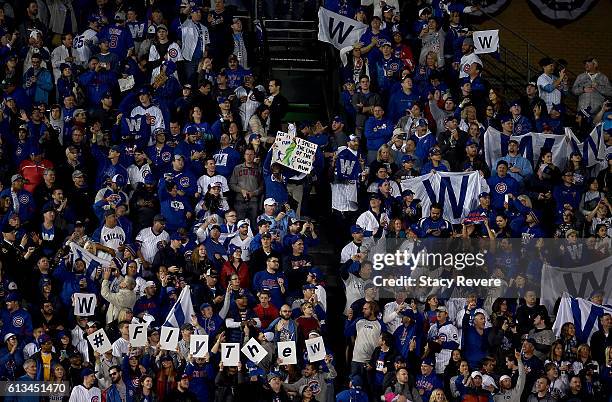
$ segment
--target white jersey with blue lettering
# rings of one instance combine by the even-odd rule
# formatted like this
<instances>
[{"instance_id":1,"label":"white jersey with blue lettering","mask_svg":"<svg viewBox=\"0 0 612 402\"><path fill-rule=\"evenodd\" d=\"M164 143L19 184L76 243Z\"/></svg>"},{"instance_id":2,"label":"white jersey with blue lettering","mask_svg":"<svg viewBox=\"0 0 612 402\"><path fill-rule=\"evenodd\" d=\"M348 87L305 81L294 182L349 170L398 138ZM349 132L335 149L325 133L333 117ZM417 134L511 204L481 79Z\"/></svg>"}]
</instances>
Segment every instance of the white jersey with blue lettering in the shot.
<instances>
[{"instance_id":1,"label":"white jersey with blue lettering","mask_svg":"<svg viewBox=\"0 0 612 402\"><path fill-rule=\"evenodd\" d=\"M88 389L82 385L78 385L72 389L72 391L70 395L69 402L101 402L102 400L101 390L96 387L92 387Z\"/></svg>"},{"instance_id":2,"label":"white jersey with blue lettering","mask_svg":"<svg viewBox=\"0 0 612 402\"><path fill-rule=\"evenodd\" d=\"M126 236L124 230L118 225L114 226L116 227L110 228L104 225L101 229L100 236L100 243L104 246L117 250L120 245L124 244L126 240Z\"/></svg>"},{"instance_id":3,"label":"white jersey with blue lettering","mask_svg":"<svg viewBox=\"0 0 612 402\"><path fill-rule=\"evenodd\" d=\"M90 56L91 58L92 52L90 46L97 45L98 41L97 36L97 32L91 28L86 30L81 34L74 37L73 42L73 55L75 58L75 63L85 67L87 66Z\"/></svg>"},{"instance_id":4,"label":"white jersey with blue lettering","mask_svg":"<svg viewBox=\"0 0 612 402\"><path fill-rule=\"evenodd\" d=\"M152 133L159 128L165 128L164 118L162 113L159 107L153 104L146 107L139 105L133 108L130 114L130 117L141 116L151 116L150 124ZM148 145L152 145L151 143Z\"/></svg>"}]
</instances>

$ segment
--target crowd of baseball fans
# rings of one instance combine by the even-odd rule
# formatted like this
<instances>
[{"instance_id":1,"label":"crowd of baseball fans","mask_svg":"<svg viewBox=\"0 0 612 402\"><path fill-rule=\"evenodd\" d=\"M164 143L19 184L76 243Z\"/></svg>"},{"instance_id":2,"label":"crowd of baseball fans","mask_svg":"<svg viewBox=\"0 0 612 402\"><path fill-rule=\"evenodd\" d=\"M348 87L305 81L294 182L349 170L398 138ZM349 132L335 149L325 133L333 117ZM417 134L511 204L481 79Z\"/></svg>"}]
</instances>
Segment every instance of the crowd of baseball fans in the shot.
<instances>
[{"instance_id":1,"label":"crowd of baseball fans","mask_svg":"<svg viewBox=\"0 0 612 402\"><path fill-rule=\"evenodd\" d=\"M436 401L609 401L612 393L612 316L600 313L592 336L573 323L565 323L557 336L550 328L554 314L538 302L538 264L553 254L537 253L539 238L557 238L556 259L577 267L610 256L612 229L612 152L598 166L584 167L580 151L556 167L551 150L541 149L539 161L525 159L510 136L531 132L563 134L567 126L583 141L599 124L608 147L612 146L612 86L593 55L584 60L584 71L571 81L564 61L541 59L542 74L516 99L504 98L504 89L489 85L465 19L479 8L449 1L325 1L326 8L369 25L359 42L339 53L340 99L333 120L294 121L297 135L318 145L312 172L306 176L270 160L276 131L287 129L288 104L281 80L258 75L250 20L233 17L241 1L1 0L0 5L0 181L0 264L0 380L14 382L68 382L68 393L48 396L4 396L5 400L97 402L162 401ZM393 300L379 298L368 251L382 238L413 242L452 237L500 240L494 275L504 281L507 291L487 300L470 293L450 299L436 293L412 298L410 289L395 289ZM444 220L443 206L435 203L426 212L403 181L433 171L479 171L491 190L478 195L479 207L459 226ZM176 352L160 349L160 330L185 285L190 287L195 314L184 319ZM269 354L256 365L244 356L236 368L222 365L219 346L225 342L245 343L254 337ZM504 156L491 167L484 161L484 134L489 126L502 132ZM315 1L266 1L265 17L284 12L316 14ZM96 293L97 305L94 316L74 316L74 293ZM328 352L323 360L310 363L303 341L323 336ZM148 322L147 346L130 346L129 323ZM278 361L276 342L296 341L297 365ZM190 336L208 333L210 352L203 358L192 357ZM98 354L86 336L104 328L113 348ZM311 251L332 244L331 268L324 270L314 264ZM328 292L339 294L346 307L337 309L328 302ZM594 290L589 301L603 305L609 295ZM340 289L327 286L327 277L337 277ZM343 328L345 343L328 327ZM92 263L86 255L95 255L106 263ZM514 249L510 239L522 239Z\"/></svg>"}]
</instances>

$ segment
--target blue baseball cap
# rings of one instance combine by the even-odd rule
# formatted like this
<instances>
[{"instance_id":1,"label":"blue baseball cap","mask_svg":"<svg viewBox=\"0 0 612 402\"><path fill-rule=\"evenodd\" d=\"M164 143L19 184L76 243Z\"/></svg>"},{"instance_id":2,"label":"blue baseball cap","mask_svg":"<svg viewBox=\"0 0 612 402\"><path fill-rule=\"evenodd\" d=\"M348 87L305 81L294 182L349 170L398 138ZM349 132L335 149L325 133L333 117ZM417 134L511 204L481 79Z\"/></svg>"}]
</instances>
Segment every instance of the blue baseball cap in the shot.
<instances>
[{"instance_id":1,"label":"blue baseball cap","mask_svg":"<svg viewBox=\"0 0 612 402\"><path fill-rule=\"evenodd\" d=\"M156 180L153 174L149 174L144 177L144 184L151 185L155 184L156 182Z\"/></svg>"},{"instance_id":2,"label":"blue baseball cap","mask_svg":"<svg viewBox=\"0 0 612 402\"><path fill-rule=\"evenodd\" d=\"M519 99L515 99L517 100L513 100L510 104L510 107L517 106L521 106L521 103Z\"/></svg>"},{"instance_id":3,"label":"blue baseball cap","mask_svg":"<svg viewBox=\"0 0 612 402\"><path fill-rule=\"evenodd\" d=\"M433 359L429 358L425 358L424 360L423 358L422 364L428 365L433 367L435 365Z\"/></svg>"},{"instance_id":4,"label":"blue baseball cap","mask_svg":"<svg viewBox=\"0 0 612 402\"><path fill-rule=\"evenodd\" d=\"M402 163L414 162L415 160L415 159L412 155L406 154L407 155L403 155L402 159Z\"/></svg>"},{"instance_id":5,"label":"blue baseball cap","mask_svg":"<svg viewBox=\"0 0 612 402\"><path fill-rule=\"evenodd\" d=\"M471 138L466 141L466 147L474 145L473 146L479 147L479 144Z\"/></svg>"},{"instance_id":6,"label":"blue baseball cap","mask_svg":"<svg viewBox=\"0 0 612 402\"><path fill-rule=\"evenodd\" d=\"M417 120L416 126L419 127L428 126L427 120L421 118Z\"/></svg>"},{"instance_id":7,"label":"blue baseball cap","mask_svg":"<svg viewBox=\"0 0 612 402\"><path fill-rule=\"evenodd\" d=\"M5 302L17 302L21 300L21 298L19 294L15 292L9 292L5 298Z\"/></svg>"},{"instance_id":8,"label":"blue baseball cap","mask_svg":"<svg viewBox=\"0 0 612 402\"><path fill-rule=\"evenodd\" d=\"M565 106L562 104L554 104L553 102L552 106L552 110L555 110L561 114L563 114L565 111Z\"/></svg>"},{"instance_id":9,"label":"blue baseball cap","mask_svg":"<svg viewBox=\"0 0 612 402\"><path fill-rule=\"evenodd\" d=\"M95 374L95 372L90 368L85 368L81 370L81 377L86 377L90 375Z\"/></svg>"},{"instance_id":10,"label":"blue baseball cap","mask_svg":"<svg viewBox=\"0 0 612 402\"><path fill-rule=\"evenodd\" d=\"M491 195L487 192L483 192L479 194L478 197L479 198L488 197Z\"/></svg>"},{"instance_id":11,"label":"blue baseball cap","mask_svg":"<svg viewBox=\"0 0 612 402\"><path fill-rule=\"evenodd\" d=\"M146 94L150 94L151 91L149 86L147 85L143 85L138 91L138 95Z\"/></svg>"},{"instance_id":12,"label":"blue baseball cap","mask_svg":"<svg viewBox=\"0 0 612 402\"><path fill-rule=\"evenodd\" d=\"M126 184L126 180L125 179L122 175L118 174L117 174L113 176L112 175L111 182L117 184L117 186L122 187Z\"/></svg>"},{"instance_id":13,"label":"blue baseball cap","mask_svg":"<svg viewBox=\"0 0 612 402\"><path fill-rule=\"evenodd\" d=\"M351 232L351 234L358 233L363 233L364 230L358 225L352 225L350 230Z\"/></svg>"},{"instance_id":14,"label":"blue baseball cap","mask_svg":"<svg viewBox=\"0 0 612 402\"><path fill-rule=\"evenodd\" d=\"M401 192L402 197L406 196L410 196L415 194L414 193L413 191L409 189L406 189Z\"/></svg>"},{"instance_id":15,"label":"blue baseball cap","mask_svg":"<svg viewBox=\"0 0 612 402\"><path fill-rule=\"evenodd\" d=\"M195 135L199 134L199 130L198 129L195 125L191 124L190 124L185 127L184 132L187 135Z\"/></svg>"},{"instance_id":16,"label":"blue baseball cap","mask_svg":"<svg viewBox=\"0 0 612 402\"><path fill-rule=\"evenodd\" d=\"M320 268L316 267L311 267L308 272L311 275L318 279L320 279L324 276Z\"/></svg>"},{"instance_id":17,"label":"blue baseball cap","mask_svg":"<svg viewBox=\"0 0 612 402\"><path fill-rule=\"evenodd\" d=\"M170 240L182 240L182 236L177 232L175 232L170 236Z\"/></svg>"},{"instance_id":18,"label":"blue baseball cap","mask_svg":"<svg viewBox=\"0 0 612 402\"><path fill-rule=\"evenodd\" d=\"M51 337L48 334L44 333L41 335L40 335L37 341L37 342L39 346L44 344L50 341L52 341Z\"/></svg>"},{"instance_id":19,"label":"blue baseball cap","mask_svg":"<svg viewBox=\"0 0 612 402\"><path fill-rule=\"evenodd\" d=\"M317 288L317 286L313 284L306 284L302 286L302 289L305 290L313 290Z\"/></svg>"},{"instance_id":20,"label":"blue baseball cap","mask_svg":"<svg viewBox=\"0 0 612 402\"><path fill-rule=\"evenodd\" d=\"M505 123L512 120L510 115L503 115L499 117L500 123Z\"/></svg>"},{"instance_id":21,"label":"blue baseball cap","mask_svg":"<svg viewBox=\"0 0 612 402\"><path fill-rule=\"evenodd\" d=\"M353 388L360 388L363 386L363 382L360 376L359 375L355 375L350 378L351 384Z\"/></svg>"},{"instance_id":22,"label":"blue baseball cap","mask_svg":"<svg viewBox=\"0 0 612 402\"><path fill-rule=\"evenodd\" d=\"M335 122L344 124L344 120L342 116L338 115L334 116L332 121Z\"/></svg>"}]
</instances>

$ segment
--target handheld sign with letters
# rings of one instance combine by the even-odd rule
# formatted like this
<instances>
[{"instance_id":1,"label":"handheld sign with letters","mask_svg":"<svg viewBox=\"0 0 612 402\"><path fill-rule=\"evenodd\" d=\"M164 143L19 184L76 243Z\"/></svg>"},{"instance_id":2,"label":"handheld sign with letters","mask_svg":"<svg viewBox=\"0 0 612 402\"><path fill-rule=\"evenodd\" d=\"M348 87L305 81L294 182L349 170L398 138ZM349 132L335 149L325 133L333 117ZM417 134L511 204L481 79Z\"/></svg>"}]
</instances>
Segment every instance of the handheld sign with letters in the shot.
<instances>
[{"instance_id":1,"label":"handheld sign with letters","mask_svg":"<svg viewBox=\"0 0 612 402\"><path fill-rule=\"evenodd\" d=\"M339 50L347 46L350 46L359 41L359 38L364 34L368 27L364 24L352 18L346 17L326 9L324 7L320 7L318 12L319 24L318 40L331 44Z\"/></svg>"},{"instance_id":2,"label":"handheld sign with letters","mask_svg":"<svg viewBox=\"0 0 612 402\"><path fill-rule=\"evenodd\" d=\"M148 324L143 323L141 324L129 324L129 342L132 347L141 347L146 345L147 339L147 330Z\"/></svg>"},{"instance_id":3,"label":"handheld sign with letters","mask_svg":"<svg viewBox=\"0 0 612 402\"><path fill-rule=\"evenodd\" d=\"M251 338L241 349L242 353L253 362L257 364L268 354L266 350L259 344L255 338Z\"/></svg>"},{"instance_id":4,"label":"handheld sign with letters","mask_svg":"<svg viewBox=\"0 0 612 402\"><path fill-rule=\"evenodd\" d=\"M95 294L91 293L74 293L74 316L92 316L95 314L96 302L96 298Z\"/></svg>"},{"instance_id":5,"label":"handheld sign with letters","mask_svg":"<svg viewBox=\"0 0 612 402\"><path fill-rule=\"evenodd\" d=\"M222 362L224 366L233 367L237 367L240 357L240 343L222 343L221 346Z\"/></svg>"},{"instance_id":6,"label":"handheld sign with letters","mask_svg":"<svg viewBox=\"0 0 612 402\"><path fill-rule=\"evenodd\" d=\"M199 358L204 357L209 351L208 349L209 335L200 335L192 334L190 338L190 352L194 358Z\"/></svg>"},{"instance_id":7,"label":"handheld sign with letters","mask_svg":"<svg viewBox=\"0 0 612 402\"><path fill-rule=\"evenodd\" d=\"M101 354L102 354L112 349L112 345L104 329L100 329L87 336L87 338L93 349Z\"/></svg>"},{"instance_id":8,"label":"handheld sign with letters","mask_svg":"<svg viewBox=\"0 0 612 402\"><path fill-rule=\"evenodd\" d=\"M282 365L297 364L297 360L296 345L294 341L286 341L284 342L278 342L277 345L278 356L280 360L280 364Z\"/></svg>"},{"instance_id":9,"label":"handheld sign with letters","mask_svg":"<svg viewBox=\"0 0 612 402\"><path fill-rule=\"evenodd\" d=\"M473 33L474 49L474 54L481 54L497 52L499 48L499 30L486 30L484 31L477 31Z\"/></svg>"},{"instance_id":10,"label":"handheld sign with letters","mask_svg":"<svg viewBox=\"0 0 612 402\"><path fill-rule=\"evenodd\" d=\"M323 339L323 337L318 337L304 340L308 355L309 362L314 362L324 360L326 355L326 351Z\"/></svg>"},{"instance_id":11,"label":"handheld sign with letters","mask_svg":"<svg viewBox=\"0 0 612 402\"><path fill-rule=\"evenodd\" d=\"M163 350L176 351L176 347L177 347L180 330L179 328L170 327L166 326L162 326L160 334L160 348Z\"/></svg>"}]
</instances>

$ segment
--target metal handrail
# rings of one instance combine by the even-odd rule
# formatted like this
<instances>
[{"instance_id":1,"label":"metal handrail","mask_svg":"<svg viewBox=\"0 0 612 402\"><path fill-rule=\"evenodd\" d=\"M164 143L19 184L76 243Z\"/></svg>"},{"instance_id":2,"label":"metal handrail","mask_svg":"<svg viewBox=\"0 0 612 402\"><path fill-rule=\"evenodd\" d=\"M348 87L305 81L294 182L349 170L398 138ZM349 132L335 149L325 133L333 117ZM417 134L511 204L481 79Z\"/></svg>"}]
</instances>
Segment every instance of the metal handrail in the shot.
<instances>
[{"instance_id":1,"label":"metal handrail","mask_svg":"<svg viewBox=\"0 0 612 402\"><path fill-rule=\"evenodd\" d=\"M528 66L527 74L526 74L528 81L531 81L531 71L539 72L539 70L531 67L531 54L533 49L538 52L540 56L545 57L551 57L549 54L542 50L522 35L507 26L494 16L482 10L479 11L484 15L490 20L494 22L502 28L504 32L508 32L521 40L526 47L527 60L525 64ZM566 67L566 72L571 79L577 77L577 74Z\"/></svg>"}]
</instances>

